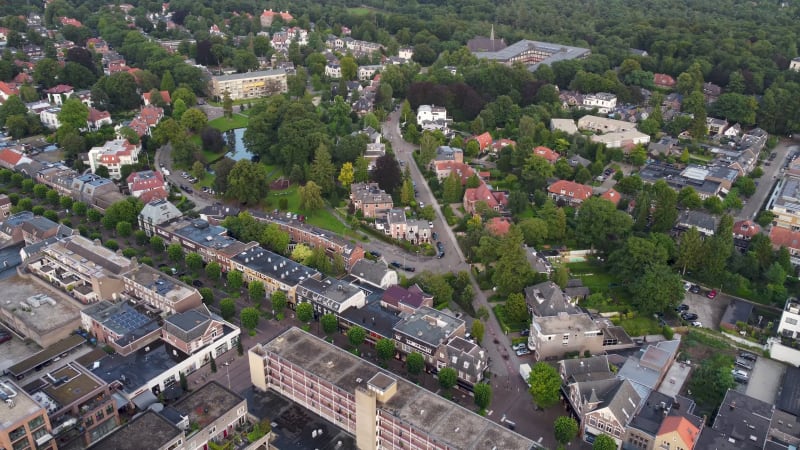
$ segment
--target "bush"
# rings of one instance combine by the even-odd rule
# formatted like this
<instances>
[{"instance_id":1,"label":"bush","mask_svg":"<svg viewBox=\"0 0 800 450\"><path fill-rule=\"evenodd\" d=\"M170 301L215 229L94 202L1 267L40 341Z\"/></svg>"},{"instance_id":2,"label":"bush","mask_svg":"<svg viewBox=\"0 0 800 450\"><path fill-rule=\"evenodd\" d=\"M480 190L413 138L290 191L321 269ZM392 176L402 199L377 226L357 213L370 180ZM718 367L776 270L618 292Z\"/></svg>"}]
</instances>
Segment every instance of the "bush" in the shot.
<instances>
[{"instance_id":1,"label":"bush","mask_svg":"<svg viewBox=\"0 0 800 450\"><path fill-rule=\"evenodd\" d=\"M105 247L107 248L115 251L119 249L119 247L118 243L114 240L107 240L104 244Z\"/></svg>"}]
</instances>

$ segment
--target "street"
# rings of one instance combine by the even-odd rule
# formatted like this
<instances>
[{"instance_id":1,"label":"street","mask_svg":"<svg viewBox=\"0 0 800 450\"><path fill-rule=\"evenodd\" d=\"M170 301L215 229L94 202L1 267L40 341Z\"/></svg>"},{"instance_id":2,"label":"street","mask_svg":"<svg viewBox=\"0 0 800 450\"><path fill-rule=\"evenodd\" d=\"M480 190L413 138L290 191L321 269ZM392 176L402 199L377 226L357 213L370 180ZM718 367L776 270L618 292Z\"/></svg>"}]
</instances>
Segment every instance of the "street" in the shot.
<instances>
[{"instance_id":1,"label":"street","mask_svg":"<svg viewBox=\"0 0 800 450\"><path fill-rule=\"evenodd\" d=\"M793 141L785 140L781 140L773 151L778 155L771 161L769 166L762 164L763 176L756 181L758 184L755 194L749 199L742 209L737 215L737 220L741 220L754 219L763 206L780 176L788 155L798 150L798 146Z\"/></svg>"}]
</instances>

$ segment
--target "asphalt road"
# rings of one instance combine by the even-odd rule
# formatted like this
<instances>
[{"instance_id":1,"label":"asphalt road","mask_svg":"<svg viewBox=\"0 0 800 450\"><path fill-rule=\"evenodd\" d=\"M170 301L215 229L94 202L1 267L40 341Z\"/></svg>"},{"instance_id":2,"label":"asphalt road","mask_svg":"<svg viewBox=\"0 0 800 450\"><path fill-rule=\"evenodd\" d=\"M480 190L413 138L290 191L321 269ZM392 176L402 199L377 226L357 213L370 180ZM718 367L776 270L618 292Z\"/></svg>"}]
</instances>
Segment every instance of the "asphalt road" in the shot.
<instances>
[{"instance_id":1,"label":"asphalt road","mask_svg":"<svg viewBox=\"0 0 800 450\"><path fill-rule=\"evenodd\" d=\"M165 167L170 171L170 176L165 176L165 180L176 186L184 185L191 186L190 182L180 176L180 171L172 170L171 146L168 144L157 149L155 157L155 163L157 168ZM215 201L214 197L193 188L193 193L191 194L181 190L181 194L185 196L194 202L197 210L203 209L204 207L212 205Z\"/></svg>"},{"instance_id":2,"label":"asphalt road","mask_svg":"<svg viewBox=\"0 0 800 450\"><path fill-rule=\"evenodd\" d=\"M737 215L737 220L754 219L762 208L772 191L777 181L781 174L781 168L784 166L787 156L799 148L793 141L785 140L781 140L777 146L773 150L777 155L775 159L771 161L769 167L762 163L763 176L757 180L758 184L756 192L747 202L747 203Z\"/></svg>"}]
</instances>

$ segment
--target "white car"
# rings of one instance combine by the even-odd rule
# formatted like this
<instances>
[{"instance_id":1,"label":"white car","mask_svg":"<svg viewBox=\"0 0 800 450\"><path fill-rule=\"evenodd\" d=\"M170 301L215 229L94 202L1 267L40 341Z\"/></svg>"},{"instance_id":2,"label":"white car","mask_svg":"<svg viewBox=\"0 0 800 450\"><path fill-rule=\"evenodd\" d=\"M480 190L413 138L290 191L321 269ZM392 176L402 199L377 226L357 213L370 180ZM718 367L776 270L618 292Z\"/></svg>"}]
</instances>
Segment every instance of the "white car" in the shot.
<instances>
[{"instance_id":1,"label":"white car","mask_svg":"<svg viewBox=\"0 0 800 450\"><path fill-rule=\"evenodd\" d=\"M693 326L697 327L701 327L703 326L701 322L699 321L694 321L690 324Z\"/></svg>"}]
</instances>

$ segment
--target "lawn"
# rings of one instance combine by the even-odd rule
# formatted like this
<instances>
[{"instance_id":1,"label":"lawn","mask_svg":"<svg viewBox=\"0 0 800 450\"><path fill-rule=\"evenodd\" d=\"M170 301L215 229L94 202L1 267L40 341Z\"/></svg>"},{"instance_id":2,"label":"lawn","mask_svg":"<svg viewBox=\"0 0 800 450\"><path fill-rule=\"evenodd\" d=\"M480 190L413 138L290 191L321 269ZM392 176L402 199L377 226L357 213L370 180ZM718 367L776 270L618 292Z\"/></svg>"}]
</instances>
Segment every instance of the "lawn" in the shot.
<instances>
[{"instance_id":1,"label":"lawn","mask_svg":"<svg viewBox=\"0 0 800 450\"><path fill-rule=\"evenodd\" d=\"M518 332L527 327L529 323L525 322L519 323L514 323L510 322L506 315L505 311L504 304L500 305L496 305L492 307L495 315L502 328L511 332Z\"/></svg>"},{"instance_id":2,"label":"lawn","mask_svg":"<svg viewBox=\"0 0 800 450\"><path fill-rule=\"evenodd\" d=\"M653 334L661 334L662 328L655 319L643 316L637 316L639 317L627 318L616 317L611 320L616 325L621 326L629 336L641 336Z\"/></svg>"},{"instance_id":3,"label":"lawn","mask_svg":"<svg viewBox=\"0 0 800 450\"><path fill-rule=\"evenodd\" d=\"M329 210L325 209L310 214L300 209L300 205L299 190L297 185L293 185L288 190L270 192L268 198L272 207L277 207L281 198L286 198L288 211L297 212L306 215L306 222L312 225L343 235L347 233L349 229L336 218Z\"/></svg>"},{"instance_id":4,"label":"lawn","mask_svg":"<svg viewBox=\"0 0 800 450\"><path fill-rule=\"evenodd\" d=\"M233 115L230 119L223 116L208 122L209 125L217 129L221 132L239 128L246 128L250 119L246 116L238 113Z\"/></svg>"},{"instance_id":5,"label":"lawn","mask_svg":"<svg viewBox=\"0 0 800 450\"><path fill-rule=\"evenodd\" d=\"M350 7L352 8L348 8L348 12L351 14L359 16L364 16L373 12L374 12L374 10L369 8L363 7Z\"/></svg>"},{"instance_id":6,"label":"lawn","mask_svg":"<svg viewBox=\"0 0 800 450\"><path fill-rule=\"evenodd\" d=\"M603 293L607 298L600 303L582 302L582 306L602 312L622 311L630 308L630 300L629 293L614 275L610 273L605 265L600 265L592 261L584 261L582 262L574 262L566 264L572 277L580 278L585 286L589 288L592 293Z\"/></svg>"}]
</instances>

